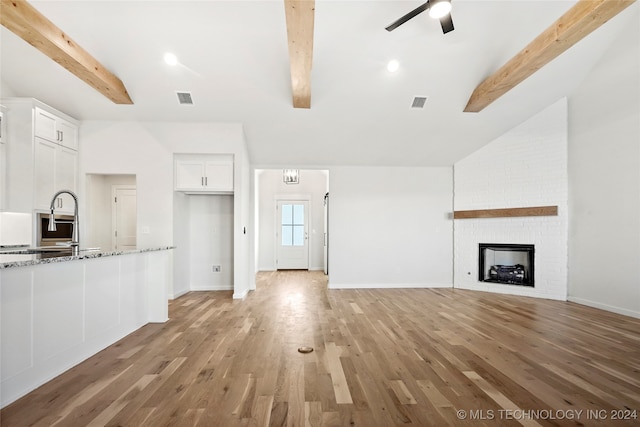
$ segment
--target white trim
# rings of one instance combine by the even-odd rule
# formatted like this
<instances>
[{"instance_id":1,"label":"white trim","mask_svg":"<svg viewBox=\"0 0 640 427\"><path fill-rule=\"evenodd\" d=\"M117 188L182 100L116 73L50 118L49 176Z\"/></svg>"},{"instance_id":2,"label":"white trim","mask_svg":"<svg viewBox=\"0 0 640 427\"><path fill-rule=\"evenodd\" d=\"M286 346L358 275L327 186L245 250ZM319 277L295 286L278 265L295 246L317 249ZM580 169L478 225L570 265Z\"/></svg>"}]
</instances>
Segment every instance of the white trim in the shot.
<instances>
[{"instance_id":1,"label":"white trim","mask_svg":"<svg viewBox=\"0 0 640 427\"><path fill-rule=\"evenodd\" d=\"M274 195L274 199L277 203L278 200L291 201L296 201L300 200L309 201L309 203L312 199L312 195L308 193L301 194L295 193L277 193L275 194Z\"/></svg>"},{"instance_id":2,"label":"white trim","mask_svg":"<svg viewBox=\"0 0 640 427\"><path fill-rule=\"evenodd\" d=\"M169 295L169 299L172 300L176 299L190 292L192 290L187 289L179 292L175 294L171 294Z\"/></svg>"},{"instance_id":3,"label":"white trim","mask_svg":"<svg viewBox=\"0 0 640 427\"><path fill-rule=\"evenodd\" d=\"M415 289L438 288L452 288L453 284L423 283L395 283L387 284L389 283L381 284L364 283L350 284L340 284L328 283L328 289Z\"/></svg>"},{"instance_id":4,"label":"white trim","mask_svg":"<svg viewBox=\"0 0 640 427\"><path fill-rule=\"evenodd\" d=\"M640 312L638 311L631 310L597 302L582 298L569 296L568 301L587 306L607 311L640 319Z\"/></svg>"},{"instance_id":5,"label":"white trim","mask_svg":"<svg viewBox=\"0 0 640 427\"><path fill-rule=\"evenodd\" d=\"M248 295L249 291L250 290L246 289L241 293L234 293L232 299L243 299Z\"/></svg>"},{"instance_id":6,"label":"white trim","mask_svg":"<svg viewBox=\"0 0 640 427\"><path fill-rule=\"evenodd\" d=\"M233 285L197 285L191 284L190 289L190 291L225 291L234 290L234 289Z\"/></svg>"}]
</instances>

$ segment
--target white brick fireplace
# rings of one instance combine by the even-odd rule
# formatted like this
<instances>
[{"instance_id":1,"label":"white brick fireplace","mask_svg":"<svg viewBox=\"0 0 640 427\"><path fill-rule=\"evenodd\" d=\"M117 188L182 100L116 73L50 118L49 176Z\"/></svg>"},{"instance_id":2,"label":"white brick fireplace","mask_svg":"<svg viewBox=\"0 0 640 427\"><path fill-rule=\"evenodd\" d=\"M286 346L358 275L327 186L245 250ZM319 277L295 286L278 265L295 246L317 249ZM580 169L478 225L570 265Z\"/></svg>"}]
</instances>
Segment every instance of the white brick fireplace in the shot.
<instances>
[{"instance_id":1,"label":"white brick fireplace","mask_svg":"<svg viewBox=\"0 0 640 427\"><path fill-rule=\"evenodd\" d=\"M567 203L568 197L567 160L567 99L562 99L466 158L456 163L454 167L454 211L517 208L543 206L558 206L558 216L538 216L454 219L454 287L468 289L563 300L567 299L568 221ZM479 243L535 245L535 286L530 287L507 284L480 282L478 276Z\"/></svg>"}]
</instances>

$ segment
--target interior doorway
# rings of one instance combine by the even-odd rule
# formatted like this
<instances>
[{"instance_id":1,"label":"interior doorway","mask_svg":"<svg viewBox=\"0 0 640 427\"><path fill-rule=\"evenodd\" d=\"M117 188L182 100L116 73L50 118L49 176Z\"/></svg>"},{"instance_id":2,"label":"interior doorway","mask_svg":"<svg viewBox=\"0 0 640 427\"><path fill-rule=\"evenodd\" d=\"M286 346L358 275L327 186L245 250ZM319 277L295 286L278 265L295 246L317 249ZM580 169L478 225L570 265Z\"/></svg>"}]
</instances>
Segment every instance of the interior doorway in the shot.
<instances>
[{"instance_id":1,"label":"interior doorway","mask_svg":"<svg viewBox=\"0 0 640 427\"><path fill-rule=\"evenodd\" d=\"M129 236L128 241L118 243L114 240L116 216L116 212L114 208L115 188L127 189L136 191L137 185L136 175L120 174L86 174L86 214L82 223L84 227L81 231L83 246L100 248L104 250L115 250L117 245L129 247L136 244L137 226L137 197L130 194L123 193L120 200L124 201L119 217L120 224L118 233L123 237ZM122 221L127 221L123 225Z\"/></svg>"},{"instance_id":2,"label":"interior doorway","mask_svg":"<svg viewBox=\"0 0 640 427\"><path fill-rule=\"evenodd\" d=\"M255 169L254 174L254 233L255 239L253 243L254 253L254 271L275 271L279 269L306 269L310 271L326 271L327 261L325 242L327 242L329 231L326 226L325 217L325 196L329 190L329 170L298 169L298 179L294 183L287 179L286 169ZM284 248L282 242L282 211L278 209L278 202L292 205L300 201L305 203L304 226L294 221L288 224L291 233L290 238L299 237L300 233L294 236L294 231L304 230L302 236L306 238L304 251L292 241ZM283 250L293 252L298 252L297 257L304 259L303 263L290 264L287 254L279 253Z\"/></svg>"}]
</instances>

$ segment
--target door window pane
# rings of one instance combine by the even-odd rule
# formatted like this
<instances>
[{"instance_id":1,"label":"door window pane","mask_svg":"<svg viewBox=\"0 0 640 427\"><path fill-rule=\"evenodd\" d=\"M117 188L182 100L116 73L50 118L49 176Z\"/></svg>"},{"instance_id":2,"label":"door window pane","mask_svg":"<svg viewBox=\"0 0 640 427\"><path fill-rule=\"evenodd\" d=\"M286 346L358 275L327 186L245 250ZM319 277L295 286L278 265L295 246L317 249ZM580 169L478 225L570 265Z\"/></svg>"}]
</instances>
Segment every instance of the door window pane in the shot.
<instances>
[{"instance_id":1,"label":"door window pane","mask_svg":"<svg viewBox=\"0 0 640 427\"><path fill-rule=\"evenodd\" d=\"M281 232L282 240L282 246L291 246L293 241L293 230L291 226L287 225L283 225L282 228Z\"/></svg>"},{"instance_id":2,"label":"door window pane","mask_svg":"<svg viewBox=\"0 0 640 427\"><path fill-rule=\"evenodd\" d=\"M304 225L304 205L293 205L293 224L298 225Z\"/></svg>"},{"instance_id":3,"label":"door window pane","mask_svg":"<svg viewBox=\"0 0 640 427\"><path fill-rule=\"evenodd\" d=\"M293 218L293 205L287 204L286 205L282 205L282 220L281 224L286 225L284 224L288 225L292 224Z\"/></svg>"},{"instance_id":4,"label":"door window pane","mask_svg":"<svg viewBox=\"0 0 640 427\"><path fill-rule=\"evenodd\" d=\"M304 244L304 226L302 225L294 225L293 228L293 246L303 246Z\"/></svg>"}]
</instances>

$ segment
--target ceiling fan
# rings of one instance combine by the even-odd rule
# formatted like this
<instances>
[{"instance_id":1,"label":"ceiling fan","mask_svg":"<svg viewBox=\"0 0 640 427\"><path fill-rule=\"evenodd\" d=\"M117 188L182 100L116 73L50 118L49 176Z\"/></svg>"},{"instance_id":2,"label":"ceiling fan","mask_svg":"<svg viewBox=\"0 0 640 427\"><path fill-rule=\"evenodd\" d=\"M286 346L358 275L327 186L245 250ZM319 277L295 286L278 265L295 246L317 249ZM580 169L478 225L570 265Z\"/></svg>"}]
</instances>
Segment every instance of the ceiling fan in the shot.
<instances>
[{"instance_id":1,"label":"ceiling fan","mask_svg":"<svg viewBox=\"0 0 640 427\"><path fill-rule=\"evenodd\" d=\"M387 31L391 31L428 9L430 17L440 20L441 26L444 34L454 30L454 27L450 12L451 8L451 0L428 0L428 1L400 18L385 28Z\"/></svg>"}]
</instances>

